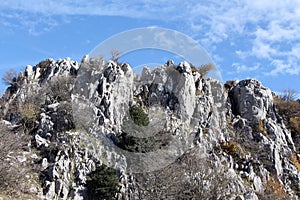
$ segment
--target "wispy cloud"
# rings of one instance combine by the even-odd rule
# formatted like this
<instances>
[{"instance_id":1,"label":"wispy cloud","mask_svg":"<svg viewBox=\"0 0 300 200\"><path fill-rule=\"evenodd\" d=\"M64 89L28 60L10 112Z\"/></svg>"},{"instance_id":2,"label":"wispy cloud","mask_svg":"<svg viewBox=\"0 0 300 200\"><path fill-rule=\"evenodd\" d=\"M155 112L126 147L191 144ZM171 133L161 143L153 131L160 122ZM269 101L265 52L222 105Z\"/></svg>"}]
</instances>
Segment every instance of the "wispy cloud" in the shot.
<instances>
[{"instance_id":1,"label":"wispy cloud","mask_svg":"<svg viewBox=\"0 0 300 200\"><path fill-rule=\"evenodd\" d=\"M223 42L227 42L233 44L238 44L226 47L243 60L252 57L268 64L266 71L271 75L275 75L283 73L290 74L300 74L300 68L299 54L300 50L300 1L290 0L246 0L242 1L236 0L224 0L220 1L216 0L202 1L197 0L183 1L175 0L171 2L167 0L133 0L129 1L117 0L112 1L108 0L104 0L100 1L96 0L38 0L12 0L8 1L4 0L0 0L0 25L7 27L13 28L17 26L26 27L29 32L34 35L39 34L59 25L64 20L59 17L81 15L106 16L122 16L135 18L152 19L158 19L166 21L180 21L180 25L182 29L187 28L186 33L194 35L212 52L216 54L219 48L224 48ZM235 42L243 37L242 43ZM244 62L239 66L247 66ZM217 57L223 57L219 55L214 55Z\"/></svg>"},{"instance_id":2,"label":"wispy cloud","mask_svg":"<svg viewBox=\"0 0 300 200\"><path fill-rule=\"evenodd\" d=\"M300 69L298 63L292 59L293 60L288 59L286 62L286 60L274 59L271 64L275 67L275 68L270 71L265 73L267 75L276 75L283 74L298 75L300 73Z\"/></svg>"},{"instance_id":3,"label":"wispy cloud","mask_svg":"<svg viewBox=\"0 0 300 200\"><path fill-rule=\"evenodd\" d=\"M260 68L260 64L256 63L256 64L252 66L248 66L244 64L238 63L233 63L232 66L234 70L235 71L227 72L230 74L239 74L247 72L255 71L259 69Z\"/></svg>"},{"instance_id":4,"label":"wispy cloud","mask_svg":"<svg viewBox=\"0 0 300 200\"><path fill-rule=\"evenodd\" d=\"M59 23L64 20L61 20L55 19L55 18L51 16L47 16L43 15L43 16L38 15L38 13L29 13L21 11L20 12L6 11L1 12L1 8L0 10L0 25L4 27L9 30L16 30L27 31L29 34L34 35L38 35L42 33L50 31L53 28L59 25Z\"/></svg>"}]
</instances>

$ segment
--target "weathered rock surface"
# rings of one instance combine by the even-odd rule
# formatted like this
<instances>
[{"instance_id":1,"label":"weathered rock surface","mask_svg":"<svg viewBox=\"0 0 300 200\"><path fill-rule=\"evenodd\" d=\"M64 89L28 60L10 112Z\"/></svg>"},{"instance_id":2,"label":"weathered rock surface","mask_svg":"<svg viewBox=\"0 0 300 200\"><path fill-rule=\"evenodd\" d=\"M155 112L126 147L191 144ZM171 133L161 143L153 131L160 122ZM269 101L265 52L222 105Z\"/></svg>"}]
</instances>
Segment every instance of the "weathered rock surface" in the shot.
<instances>
[{"instance_id":1,"label":"weathered rock surface","mask_svg":"<svg viewBox=\"0 0 300 200\"><path fill-rule=\"evenodd\" d=\"M69 59L54 61L49 59L40 63L34 67L27 66L25 72L18 77L18 86L9 89L3 98L2 112L5 119L14 123L24 123L24 113L16 108L21 104L36 104L35 115L28 126L36 148L40 153L37 159L40 169L43 197L47 199L87 199L87 192L85 186L86 176L100 164L104 163L118 170L120 179L120 189L116 197L120 199L138 199L141 194L146 195L135 178L135 173L150 172L166 168L181 159L188 152L193 151L205 158L217 169L221 169L223 175L230 176L230 186L216 194L215 198L244 199L257 199L268 194L266 189L271 181L277 181L284 192L292 199L297 199L300 195L300 172L290 158L295 154L294 140L276 112L274 106L272 92L255 79L236 81L225 88L219 80L207 79L197 72L193 72L188 62L183 62L176 66L170 61L166 65L158 67L152 71L145 67L141 76L135 75L129 65L111 61L105 62L86 56L80 65ZM151 121L147 127L139 127L131 120L129 108L134 105L141 106ZM128 142L128 137L137 143L131 152L121 148L131 146L130 142L120 146L120 142ZM196 161L201 166L201 158ZM193 174L197 178L201 175Z\"/></svg>"}]
</instances>

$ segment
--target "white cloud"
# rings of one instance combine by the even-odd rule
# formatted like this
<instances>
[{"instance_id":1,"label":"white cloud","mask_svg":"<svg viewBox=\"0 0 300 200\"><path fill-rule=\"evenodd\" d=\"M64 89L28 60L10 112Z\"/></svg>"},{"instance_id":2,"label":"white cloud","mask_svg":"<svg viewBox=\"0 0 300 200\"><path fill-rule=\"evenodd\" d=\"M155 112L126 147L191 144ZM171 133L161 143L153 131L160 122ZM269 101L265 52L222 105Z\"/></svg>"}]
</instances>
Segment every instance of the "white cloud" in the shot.
<instances>
[{"instance_id":1,"label":"white cloud","mask_svg":"<svg viewBox=\"0 0 300 200\"><path fill-rule=\"evenodd\" d=\"M287 61L276 59L277 60L273 60L271 64L276 67L269 72L264 74L269 75L273 75L271 76L282 74L298 75L300 72L300 66L296 63L292 61L291 60Z\"/></svg>"},{"instance_id":2,"label":"white cloud","mask_svg":"<svg viewBox=\"0 0 300 200\"><path fill-rule=\"evenodd\" d=\"M300 43L296 44L292 47L291 51L288 53L288 55L293 56L297 59L300 59Z\"/></svg>"},{"instance_id":3,"label":"white cloud","mask_svg":"<svg viewBox=\"0 0 300 200\"><path fill-rule=\"evenodd\" d=\"M262 61L268 61L270 74L274 75L280 73L299 74L298 64L300 66L299 56L300 48L300 1L296 0L224 0L220 1L216 0L203 1L195 0L183 1L175 0L171 2L167 0L133 0L129 1L117 0L112 1L106 0L59 0L25 0L0 0L0 25L12 28L16 26L26 27L31 34L35 35L57 26L63 20L56 17L80 15L113 16L122 16L135 18L152 19L157 19L167 21L178 21L183 30L186 28L185 33L192 35L196 35L197 39L203 43L209 52L216 54L220 48L225 48L222 42L226 41L230 44L237 44L226 47L241 58L244 59L251 56ZM243 38L242 43L237 42L241 38Z\"/></svg>"},{"instance_id":4,"label":"white cloud","mask_svg":"<svg viewBox=\"0 0 300 200\"><path fill-rule=\"evenodd\" d=\"M260 67L260 66L257 62L255 65L251 66L247 66L243 64L239 63L233 63L232 65L233 69L234 67L236 71L234 72L229 72L233 74L238 74L248 72L255 71L259 69Z\"/></svg>"},{"instance_id":5,"label":"white cloud","mask_svg":"<svg viewBox=\"0 0 300 200\"><path fill-rule=\"evenodd\" d=\"M100 1L94 0L87 1L81 0L38 0L40 1L32 0L18 0L4 1L2 0L0 6L0 10L16 10L35 14L38 13L46 16L53 15L95 15L102 16L106 15L115 16L142 17L156 18L157 15L151 15L160 10L162 11L159 13L167 13L164 9L165 7L169 9L173 7L168 1L161 0L159 1L140 1L136 0L126 1L118 0L112 1L104 0Z\"/></svg>"},{"instance_id":6,"label":"white cloud","mask_svg":"<svg viewBox=\"0 0 300 200\"><path fill-rule=\"evenodd\" d=\"M276 42L284 40L292 40L299 39L300 37L299 33L300 29L300 27L295 24L291 23L291 24L286 23L277 21L271 21L268 26L268 27L264 29L259 27L255 33L256 37L262 40L273 42Z\"/></svg>"},{"instance_id":7,"label":"white cloud","mask_svg":"<svg viewBox=\"0 0 300 200\"><path fill-rule=\"evenodd\" d=\"M258 39L255 39L253 43L252 51L252 55L257 56L255 57L262 58L270 59L274 56L279 54L278 53L276 49L271 46L271 44L267 43L264 42Z\"/></svg>"},{"instance_id":8,"label":"white cloud","mask_svg":"<svg viewBox=\"0 0 300 200\"><path fill-rule=\"evenodd\" d=\"M239 58L244 59L250 56L250 53L248 52L243 51L239 50L236 50L235 53Z\"/></svg>"}]
</instances>

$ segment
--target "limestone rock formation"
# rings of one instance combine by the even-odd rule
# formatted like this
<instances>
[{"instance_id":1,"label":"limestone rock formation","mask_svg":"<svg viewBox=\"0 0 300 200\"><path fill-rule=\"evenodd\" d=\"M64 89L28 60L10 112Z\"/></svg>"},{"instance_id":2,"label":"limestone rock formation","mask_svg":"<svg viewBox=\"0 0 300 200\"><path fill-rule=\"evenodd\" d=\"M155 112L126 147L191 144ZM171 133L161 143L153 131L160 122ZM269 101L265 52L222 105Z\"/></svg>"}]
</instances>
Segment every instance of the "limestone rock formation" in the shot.
<instances>
[{"instance_id":1,"label":"limestone rock formation","mask_svg":"<svg viewBox=\"0 0 300 200\"><path fill-rule=\"evenodd\" d=\"M220 81L208 78L193 70L187 62L179 63L177 67L172 61L153 70L145 67L140 75L135 74L129 65L113 61L106 62L85 56L80 65L68 58L56 61L49 59L34 66L27 66L25 71L17 79L17 84L11 86L2 98L1 111L3 119L23 126L24 130L32 139L29 154L34 155L41 185L38 189L38 198L53 199L87 199L89 195L86 185L88 174L93 171L100 165L104 164L117 170L119 181L119 192L114 196L118 199L196 199L275 199L284 198L297 199L300 195L300 174L295 146L291 133L285 126L275 108L272 92L255 79L236 81L223 85ZM133 118L142 116L150 121L146 126L137 125ZM139 112L130 112L134 106Z\"/></svg>"}]
</instances>

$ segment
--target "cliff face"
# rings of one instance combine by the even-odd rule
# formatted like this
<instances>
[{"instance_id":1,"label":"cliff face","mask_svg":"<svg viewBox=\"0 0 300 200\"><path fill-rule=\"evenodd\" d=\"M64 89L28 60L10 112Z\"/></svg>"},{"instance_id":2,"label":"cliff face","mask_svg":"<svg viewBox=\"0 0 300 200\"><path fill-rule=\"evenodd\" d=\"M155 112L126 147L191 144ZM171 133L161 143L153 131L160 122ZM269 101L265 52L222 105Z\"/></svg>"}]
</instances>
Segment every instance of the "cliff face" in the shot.
<instances>
[{"instance_id":1,"label":"cliff face","mask_svg":"<svg viewBox=\"0 0 300 200\"><path fill-rule=\"evenodd\" d=\"M39 166L40 185L34 185L33 194L46 199L84 199L89 197L86 188L87 175L102 164L116 168L120 182L119 191L115 196L119 199L176 199L180 198L221 199L225 198L234 199L282 199L286 198L297 199L300 195L299 183L300 179L299 163L291 133L286 128L276 110L273 100L272 92L255 79L228 82L224 85L217 80L207 79L185 62L175 65L170 62L151 71L147 68L143 69L141 76L134 74L129 65L111 61L106 63L100 60L85 57L80 65L68 59L56 61L47 60L34 67L28 66L24 74L20 74L15 85L8 89L2 100L3 119L15 124L21 124L32 139L26 162Z\"/></svg>"}]
</instances>

